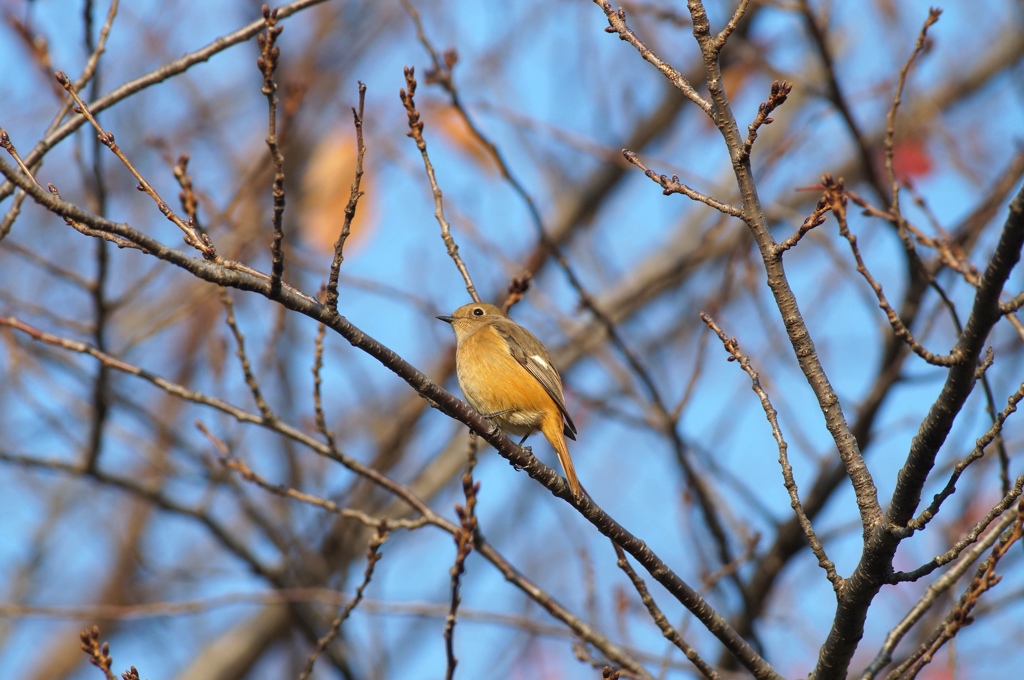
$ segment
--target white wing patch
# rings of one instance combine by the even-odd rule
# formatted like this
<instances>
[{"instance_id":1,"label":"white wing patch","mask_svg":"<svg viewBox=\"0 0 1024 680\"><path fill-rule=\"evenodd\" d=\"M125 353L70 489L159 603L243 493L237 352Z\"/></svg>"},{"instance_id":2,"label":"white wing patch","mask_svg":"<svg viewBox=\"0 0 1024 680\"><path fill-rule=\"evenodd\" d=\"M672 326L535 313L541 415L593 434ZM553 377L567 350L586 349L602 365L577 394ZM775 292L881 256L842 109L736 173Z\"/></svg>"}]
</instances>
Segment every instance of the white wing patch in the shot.
<instances>
[{"instance_id":1,"label":"white wing patch","mask_svg":"<svg viewBox=\"0 0 1024 680\"><path fill-rule=\"evenodd\" d=\"M550 369L550 367L546 361L542 357L538 355L530 355L530 359L547 369Z\"/></svg>"}]
</instances>

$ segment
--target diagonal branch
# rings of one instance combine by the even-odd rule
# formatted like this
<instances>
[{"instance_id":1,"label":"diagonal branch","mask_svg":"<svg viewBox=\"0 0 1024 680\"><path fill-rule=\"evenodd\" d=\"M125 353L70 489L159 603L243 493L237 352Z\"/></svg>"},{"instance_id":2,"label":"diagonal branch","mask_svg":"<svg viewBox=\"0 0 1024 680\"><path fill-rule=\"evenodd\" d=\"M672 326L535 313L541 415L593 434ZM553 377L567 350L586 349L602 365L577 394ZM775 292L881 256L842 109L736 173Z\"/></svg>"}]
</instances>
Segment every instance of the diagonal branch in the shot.
<instances>
[{"instance_id":1,"label":"diagonal branch","mask_svg":"<svg viewBox=\"0 0 1024 680\"><path fill-rule=\"evenodd\" d=\"M948 369L946 381L912 441L906 461L900 471L884 521L875 526L865 545L860 562L849 579L849 587L840 593L840 600L831 630L819 653L819 661L811 678L832 677L839 672L845 673L863 633L868 610L875 595L890 578L893 558L902 539L915 532L910 524L938 452L978 379L977 364L988 333L1000 318L999 297L1009 275L1019 259L1024 240L1024 186L1009 205L1009 212L998 243L978 286L970 316L951 354L959 361Z\"/></svg>"},{"instance_id":2,"label":"diagonal branch","mask_svg":"<svg viewBox=\"0 0 1024 680\"><path fill-rule=\"evenodd\" d=\"M973 388L978 376L975 369L988 334L1002 315L999 299L1007 279L1019 259L1024 241L1024 185L1010 204L1000 239L979 283L970 315L959 339L951 353L959 362L951 367L939 396L932 406L913 440L907 461L901 470L886 519L889 526L896 528L906 526L920 501L921 492L939 449L951 429L953 422Z\"/></svg>"},{"instance_id":3,"label":"diagonal branch","mask_svg":"<svg viewBox=\"0 0 1024 680\"><path fill-rule=\"evenodd\" d=\"M405 381L434 407L449 416L467 425L489 443L516 468L524 471L556 495L570 503L572 496L567 484L558 473L505 437L497 426L446 391L397 354L312 297L284 285L276 302L287 308L323 323ZM775 680L782 677L729 624L715 609L644 542L626 529L589 498L575 505L581 514L603 534L613 540L632 556L707 628L755 678ZM215 261L194 258L167 246L124 223L116 223L92 214L78 206L48 194L0 159L0 172L45 208L59 215L82 221L98 231L114 234L138 245L154 256L189 272L198 278L219 285L253 292L267 298L271 294L269 277L245 267L233 266L219 258ZM303 443L317 450L325 448L314 438L297 431L294 436L302 438ZM426 513L432 512L420 503L419 511ZM372 469L365 474L382 477ZM357 460L349 464L361 465ZM409 493L406 497L416 501Z\"/></svg>"},{"instance_id":4,"label":"diagonal branch","mask_svg":"<svg viewBox=\"0 0 1024 680\"><path fill-rule=\"evenodd\" d=\"M714 117L713 107L712 103L700 95L685 76L658 56L639 39L626 23L625 11L621 8L615 10L610 2L603 0L594 0L604 13L610 25L604 30L609 33L617 34L621 40L626 42L633 46L644 60L650 63L660 72L688 99L699 107L710 117Z\"/></svg>"},{"instance_id":5,"label":"diagonal branch","mask_svg":"<svg viewBox=\"0 0 1024 680\"><path fill-rule=\"evenodd\" d=\"M710 680L717 680L721 677L682 637L680 633L670 623L664 613L655 601L643 579L639 576L629 563L621 547L613 542L613 547L617 557L617 564L627 575L655 623L661 631L663 636L679 649L704 677Z\"/></svg>"}]
</instances>

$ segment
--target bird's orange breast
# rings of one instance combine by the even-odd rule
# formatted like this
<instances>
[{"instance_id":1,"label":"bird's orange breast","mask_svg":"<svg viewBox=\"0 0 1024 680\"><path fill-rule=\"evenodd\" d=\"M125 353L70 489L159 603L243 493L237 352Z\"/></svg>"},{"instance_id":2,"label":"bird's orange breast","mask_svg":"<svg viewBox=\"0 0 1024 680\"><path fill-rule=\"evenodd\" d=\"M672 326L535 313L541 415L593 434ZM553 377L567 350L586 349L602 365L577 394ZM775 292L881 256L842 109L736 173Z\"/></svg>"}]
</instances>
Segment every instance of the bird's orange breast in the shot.
<instances>
[{"instance_id":1,"label":"bird's orange breast","mask_svg":"<svg viewBox=\"0 0 1024 680\"><path fill-rule=\"evenodd\" d=\"M504 339L490 326L486 326L462 340L457 351L457 374L461 389L471 405L482 414L491 418L507 433L523 436L538 429L546 413L558 413L558 407L539 382L510 353Z\"/></svg>"}]
</instances>

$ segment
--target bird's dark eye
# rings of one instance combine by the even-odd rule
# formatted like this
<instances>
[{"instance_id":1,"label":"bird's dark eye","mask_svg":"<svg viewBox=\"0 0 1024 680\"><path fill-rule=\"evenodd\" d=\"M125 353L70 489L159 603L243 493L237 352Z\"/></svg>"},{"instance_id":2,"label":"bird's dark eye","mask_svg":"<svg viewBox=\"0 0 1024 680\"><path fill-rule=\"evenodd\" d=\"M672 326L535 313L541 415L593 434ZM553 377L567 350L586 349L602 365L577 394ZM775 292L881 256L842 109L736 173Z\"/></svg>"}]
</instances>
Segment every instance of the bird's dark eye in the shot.
<instances>
[{"instance_id":1,"label":"bird's dark eye","mask_svg":"<svg viewBox=\"0 0 1024 680\"><path fill-rule=\"evenodd\" d=\"M480 316L484 315L484 311L483 309L478 307L473 309L473 314L476 316Z\"/></svg>"}]
</instances>

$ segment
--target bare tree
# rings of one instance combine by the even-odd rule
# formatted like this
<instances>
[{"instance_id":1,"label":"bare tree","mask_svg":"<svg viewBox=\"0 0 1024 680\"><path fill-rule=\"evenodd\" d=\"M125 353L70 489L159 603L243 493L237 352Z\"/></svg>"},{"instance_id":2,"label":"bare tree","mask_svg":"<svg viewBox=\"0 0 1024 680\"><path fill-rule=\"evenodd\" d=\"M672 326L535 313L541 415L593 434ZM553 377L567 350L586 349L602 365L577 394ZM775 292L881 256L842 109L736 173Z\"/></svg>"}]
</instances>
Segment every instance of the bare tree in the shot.
<instances>
[{"instance_id":1,"label":"bare tree","mask_svg":"<svg viewBox=\"0 0 1024 680\"><path fill-rule=\"evenodd\" d=\"M5 672L17 677L197 678L588 677L1010 677L1020 665L1022 490L1017 407L1024 395L1024 281L1016 269L1024 238L1019 76L1024 51L1019 4L1003 0L941 10L887 3L652 3L293 2L262 10L247 2L82 5L80 14L13 0L4 6L0 208L0 456L7 480L1 640ZM580 430L572 452L588 496L575 501L542 437L522 448L458 397L451 332L432 318L470 300L497 302L545 342L564 377L568 407Z\"/></svg>"}]
</instances>

